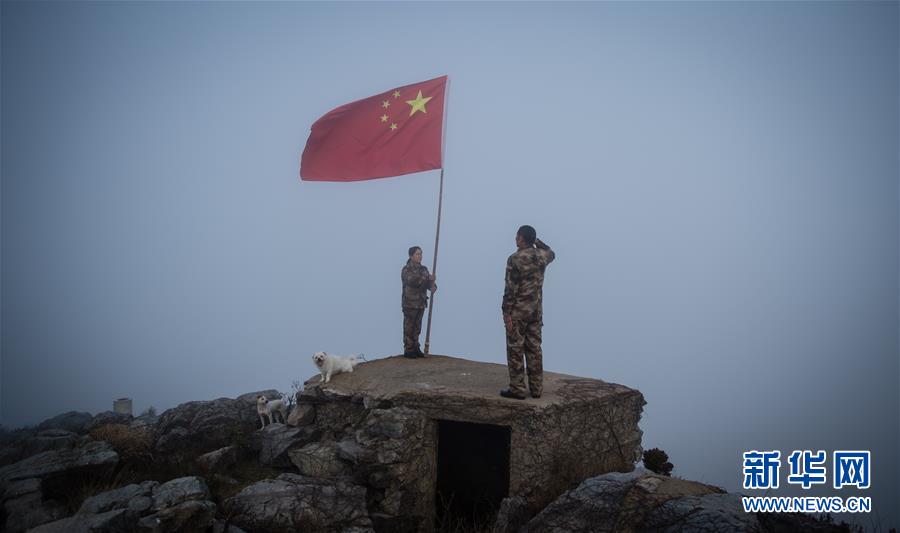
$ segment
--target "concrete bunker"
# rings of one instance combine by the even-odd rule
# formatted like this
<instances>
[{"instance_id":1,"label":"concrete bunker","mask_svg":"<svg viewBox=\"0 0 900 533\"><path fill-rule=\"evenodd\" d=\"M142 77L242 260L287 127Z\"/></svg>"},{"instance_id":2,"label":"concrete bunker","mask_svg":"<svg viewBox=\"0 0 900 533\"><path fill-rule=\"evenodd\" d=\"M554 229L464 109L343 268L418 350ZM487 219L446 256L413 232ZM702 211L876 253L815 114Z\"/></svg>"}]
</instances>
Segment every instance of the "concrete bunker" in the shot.
<instances>
[{"instance_id":1,"label":"concrete bunker","mask_svg":"<svg viewBox=\"0 0 900 533\"><path fill-rule=\"evenodd\" d=\"M630 472L641 454L641 432L638 425L645 400L639 391L599 380L545 372L543 397L521 401L503 398L497 393L508 383L507 366L444 356L431 356L423 359L385 358L362 364L352 373L334 376L329 384L319 384L319 375L309 380L297 396L298 408L292 417L301 429L319 436L317 441L288 453L302 475L344 477L366 488L368 510L376 531L432 531L444 512L465 516L493 513L503 497L521 497L529 509L536 511L585 478L613 471Z\"/></svg>"}]
</instances>

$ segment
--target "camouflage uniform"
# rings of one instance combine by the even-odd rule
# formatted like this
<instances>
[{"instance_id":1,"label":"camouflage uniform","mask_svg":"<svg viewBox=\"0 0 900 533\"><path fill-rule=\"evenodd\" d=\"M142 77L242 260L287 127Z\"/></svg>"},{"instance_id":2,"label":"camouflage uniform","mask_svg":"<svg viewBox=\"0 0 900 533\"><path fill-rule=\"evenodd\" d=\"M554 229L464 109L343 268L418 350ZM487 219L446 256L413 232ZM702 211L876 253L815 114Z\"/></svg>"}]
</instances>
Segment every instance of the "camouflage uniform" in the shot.
<instances>
[{"instance_id":1,"label":"camouflage uniform","mask_svg":"<svg viewBox=\"0 0 900 533\"><path fill-rule=\"evenodd\" d=\"M431 288L433 284L429 276L428 269L423 265L415 263L411 258L401 271L402 289L402 307L404 318L404 353L419 351L419 338L424 310L427 306L427 290Z\"/></svg>"},{"instance_id":2,"label":"camouflage uniform","mask_svg":"<svg viewBox=\"0 0 900 533\"><path fill-rule=\"evenodd\" d=\"M531 395L536 397L542 395L542 360L541 341L542 315L542 288L546 266L555 259L555 252L537 238L534 246L518 250L509 257L507 262L502 311L504 315L509 315L512 320L512 328L507 331L507 358L510 381L509 391L519 395L525 393L524 376L524 367L526 363Z\"/></svg>"}]
</instances>

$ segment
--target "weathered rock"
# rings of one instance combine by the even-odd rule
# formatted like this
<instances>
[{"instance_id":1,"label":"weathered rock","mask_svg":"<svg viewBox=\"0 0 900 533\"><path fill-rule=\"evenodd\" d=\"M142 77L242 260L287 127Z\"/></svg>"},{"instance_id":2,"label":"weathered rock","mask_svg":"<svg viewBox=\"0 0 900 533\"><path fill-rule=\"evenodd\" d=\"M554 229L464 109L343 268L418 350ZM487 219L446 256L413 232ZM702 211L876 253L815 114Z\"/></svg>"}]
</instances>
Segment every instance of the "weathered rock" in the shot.
<instances>
[{"instance_id":1,"label":"weathered rock","mask_svg":"<svg viewBox=\"0 0 900 533\"><path fill-rule=\"evenodd\" d=\"M139 531L166 532L194 532L205 531L213 525L216 507L212 501L185 501L176 505L163 509L156 513L141 518L138 524Z\"/></svg>"},{"instance_id":2,"label":"weathered rock","mask_svg":"<svg viewBox=\"0 0 900 533\"><path fill-rule=\"evenodd\" d=\"M548 531L571 533L630 531L688 532L695 531L742 531L746 532L813 531L836 533L843 530L834 524L825 524L803 515L779 515L774 517L744 512L739 494L729 494L716 487L696 482L658 475L642 469L627 473L612 473L590 478L549 505L523 527L519 533L534 533Z\"/></svg>"},{"instance_id":3,"label":"weathered rock","mask_svg":"<svg viewBox=\"0 0 900 533\"><path fill-rule=\"evenodd\" d=\"M37 432L20 433L18 438L10 439L7 444L0 448L0 466L8 465L34 455L47 451L70 449L74 448L80 441L79 435L70 431L59 429L50 429Z\"/></svg>"},{"instance_id":4,"label":"weathered rock","mask_svg":"<svg viewBox=\"0 0 900 533\"><path fill-rule=\"evenodd\" d=\"M300 404L298 403L290 412L287 419L287 425L297 427L312 424L315 422L315 405L306 403Z\"/></svg>"},{"instance_id":5,"label":"weathered rock","mask_svg":"<svg viewBox=\"0 0 900 533\"><path fill-rule=\"evenodd\" d=\"M516 533L528 520L528 514L527 503L522 497L508 497L502 501L492 528L492 533Z\"/></svg>"},{"instance_id":6,"label":"weathered rock","mask_svg":"<svg viewBox=\"0 0 900 533\"><path fill-rule=\"evenodd\" d=\"M213 526L212 533L246 533L243 529L231 524L224 520L215 520Z\"/></svg>"},{"instance_id":7,"label":"weathered rock","mask_svg":"<svg viewBox=\"0 0 900 533\"><path fill-rule=\"evenodd\" d=\"M98 441L88 443L82 447L69 450L48 451L35 455L13 464L0 468L0 488L6 482L31 478L45 478L49 476L57 476L64 473L71 476L93 476L100 477L110 472L118 462L118 455L107 442Z\"/></svg>"},{"instance_id":8,"label":"weathered rock","mask_svg":"<svg viewBox=\"0 0 900 533\"><path fill-rule=\"evenodd\" d=\"M236 446L227 446L200 456L197 459L197 463L204 469L209 472L217 472L232 467L238 460L239 450Z\"/></svg>"},{"instance_id":9,"label":"weathered rock","mask_svg":"<svg viewBox=\"0 0 900 533\"><path fill-rule=\"evenodd\" d=\"M740 494L709 494L704 496L688 496L670 500L647 512L641 526L648 529L669 532L692 531L731 531L756 532L762 531L755 513L745 513L741 504Z\"/></svg>"},{"instance_id":10,"label":"weathered rock","mask_svg":"<svg viewBox=\"0 0 900 533\"><path fill-rule=\"evenodd\" d=\"M148 414L144 414L139 416L132 419L129 425L133 429L151 429L155 427L159 420L159 416L155 415Z\"/></svg>"},{"instance_id":11,"label":"weathered rock","mask_svg":"<svg viewBox=\"0 0 900 533\"><path fill-rule=\"evenodd\" d=\"M108 477L118 462L118 456L106 442L92 442L78 448L43 452L7 466L0 468L0 492L6 520L5 529L12 532L21 531L45 523L57 520L65 516L65 507L59 500L86 478L103 479Z\"/></svg>"},{"instance_id":12,"label":"weathered rock","mask_svg":"<svg viewBox=\"0 0 900 533\"><path fill-rule=\"evenodd\" d=\"M370 449L361 445L353 440L348 439L340 441L336 445L336 451L338 458L356 465L367 463L372 463L375 459L375 453Z\"/></svg>"},{"instance_id":13,"label":"weathered rock","mask_svg":"<svg viewBox=\"0 0 900 533\"><path fill-rule=\"evenodd\" d=\"M686 494L686 490L672 490L660 491L658 498L653 496L666 480L664 476L649 474L643 468L626 473L611 473L587 479L574 489L565 493L545 508L526 525L522 532L537 533L555 529L561 532L612 531L632 528L642 523L648 511L663 502ZM696 494L708 494L722 491L711 487L688 486L681 489L695 489Z\"/></svg>"},{"instance_id":14,"label":"weathered rock","mask_svg":"<svg viewBox=\"0 0 900 533\"><path fill-rule=\"evenodd\" d=\"M28 531L31 533L61 533L84 532L123 533L130 533L134 531L137 518L136 512L126 509L119 509L97 514L76 514L70 517L44 524Z\"/></svg>"},{"instance_id":15,"label":"weathered rock","mask_svg":"<svg viewBox=\"0 0 900 533\"><path fill-rule=\"evenodd\" d=\"M163 532L183 532L205 531L212 526L216 508L205 482L199 477L185 477L172 480L162 484L152 481L129 485L85 499L77 514L72 517L45 525L47 531L114 531L131 532L137 530Z\"/></svg>"},{"instance_id":16,"label":"weathered rock","mask_svg":"<svg viewBox=\"0 0 900 533\"><path fill-rule=\"evenodd\" d=\"M98 494L85 499L78 511L81 514L98 514L118 509L128 509L138 512L148 511L153 505L152 493L159 483L155 481L145 481L139 484L132 484L116 489Z\"/></svg>"},{"instance_id":17,"label":"weathered rock","mask_svg":"<svg viewBox=\"0 0 900 533\"><path fill-rule=\"evenodd\" d=\"M50 429L61 429L76 433L84 433L88 424L92 421L93 417L90 413L84 412L70 411L45 420L37 426L38 431Z\"/></svg>"},{"instance_id":18,"label":"weathered rock","mask_svg":"<svg viewBox=\"0 0 900 533\"><path fill-rule=\"evenodd\" d=\"M225 510L232 518L233 523L250 531L277 530L348 531L369 532L373 531L366 507L366 489L345 480L320 480L294 474L283 474L274 479L264 480L247 487L224 503Z\"/></svg>"},{"instance_id":19,"label":"weathered rock","mask_svg":"<svg viewBox=\"0 0 900 533\"><path fill-rule=\"evenodd\" d=\"M50 499L45 500L41 491L41 479L32 478L7 483L3 497L3 513L6 517L5 524L0 523L0 530L6 531L10 533L19 533L42 524L58 520L66 516L67 511L62 502Z\"/></svg>"},{"instance_id":20,"label":"weathered rock","mask_svg":"<svg viewBox=\"0 0 900 533\"><path fill-rule=\"evenodd\" d=\"M152 510L162 510L166 508L178 506L180 504L189 501L194 501L211 500L211 495L209 489L205 482L202 478L194 476L189 476L171 480L164 483L153 488L152 498L153 498Z\"/></svg>"},{"instance_id":21,"label":"weathered rock","mask_svg":"<svg viewBox=\"0 0 900 533\"><path fill-rule=\"evenodd\" d=\"M259 454L259 462L264 465L283 467L291 467L291 460L288 455L291 450L298 449L315 440L322 433L311 427L297 428L277 423L273 423L260 430L254 439L258 440Z\"/></svg>"},{"instance_id":22,"label":"weathered rock","mask_svg":"<svg viewBox=\"0 0 900 533\"><path fill-rule=\"evenodd\" d=\"M256 397L260 394L277 394L277 391L261 391L242 395L236 399L222 398L210 401L197 401L185 403L163 412L154 428L155 434L155 451L174 460L192 460L205 453L231 445L244 446L248 438L259 427L259 419L256 409Z\"/></svg>"},{"instance_id":23,"label":"weathered rock","mask_svg":"<svg viewBox=\"0 0 900 533\"><path fill-rule=\"evenodd\" d=\"M326 479L348 474L349 470L348 466L338 458L336 445L332 442L315 442L298 449L288 451L289 459L298 469L302 475L314 478Z\"/></svg>"},{"instance_id":24,"label":"weathered rock","mask_svg":"<svg viewBox=\"0 0 900 533\"><path fill-rule=\"evenodd\" d=\"M106 411L96 414L89 423L85 427L85 431L90 431L95 428L109 424L122 424L129 425L133 419L132 414L121 413L117 413L113 411Z\"/></svg>"}]
</instances>

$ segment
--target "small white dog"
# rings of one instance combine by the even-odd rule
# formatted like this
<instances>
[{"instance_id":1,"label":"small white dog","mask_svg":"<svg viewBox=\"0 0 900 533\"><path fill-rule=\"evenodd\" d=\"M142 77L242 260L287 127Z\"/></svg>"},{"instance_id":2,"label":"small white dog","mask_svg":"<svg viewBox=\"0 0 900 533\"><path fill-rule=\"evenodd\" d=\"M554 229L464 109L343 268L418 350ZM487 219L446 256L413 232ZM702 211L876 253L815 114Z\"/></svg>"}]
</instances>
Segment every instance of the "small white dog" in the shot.
<instances>
[{"instance_id":1,"label":"small white dog","mask_svg":"<svg viewBox=\"0 0 900 533\"><path fill-rule=\"evenodd\" d=\"M269 424L277 421L277 417L273 416L277 413L281 416L281 422L286 423L287 406L284 399L278 399L268 400L264 395L259 395L257 399L257 411L260 417L262 427L265 427L267 418Z\"/></svg>"},{"instance_id":2,"label":"small white dog","mask_svg":"<svg viewBox=\"0 0 900 533\"><path fill-rule=\"evenodd\" d=\"M320 351L313 354L313 361L320 371L321 375L321 381L325 383L329 383L332 376L343 372L352 373L355 367L364 359L364 355L344 357L335 355L328 354Z\"/></svg>"}]
</instances>

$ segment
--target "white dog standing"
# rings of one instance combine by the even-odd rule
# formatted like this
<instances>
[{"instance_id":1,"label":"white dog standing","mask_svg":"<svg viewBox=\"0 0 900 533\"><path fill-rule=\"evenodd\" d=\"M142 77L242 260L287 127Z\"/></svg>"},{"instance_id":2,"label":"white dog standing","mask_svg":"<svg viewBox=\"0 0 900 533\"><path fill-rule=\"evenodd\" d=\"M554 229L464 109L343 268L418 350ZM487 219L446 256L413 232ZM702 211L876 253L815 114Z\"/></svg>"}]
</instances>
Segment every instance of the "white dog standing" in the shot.
<instances>
[{"instance_id":1,"label":"white dog standing","mask_svg":"<svg viewBox=\"0 0 900 533\"><path fill-rule=\"evenodd\" d=\"M352 373L354 369L364 357L364 355L344 357L325 353L320 351L313 354L313 361L318 368L321 374L321 382L328 383L332 376L343 372Z\"/></svg>"},{"instance_id":2,"label":"white dog standing","mask_svg":"<svg viewBox=\"0 0 900 533\"><path fill-rule=\"evenodd\" d=\"M268 419L268 423L270 424L278 420L273 414L278 413L281 417L281 422L286 424L286 417L287 407L285 401L282 399L278 399L268 400L264 395L259 395L257 399L257 411L260 417L262 428L266 425L265 419Z\"/></svg>"}]
</instances>

